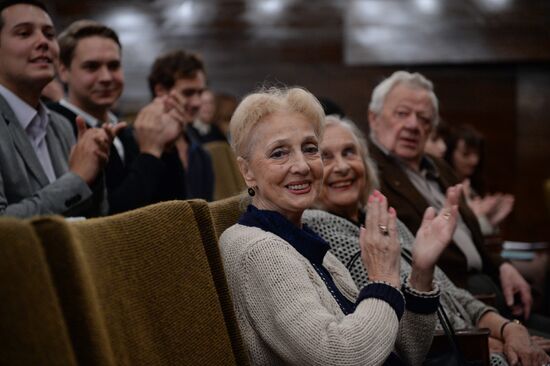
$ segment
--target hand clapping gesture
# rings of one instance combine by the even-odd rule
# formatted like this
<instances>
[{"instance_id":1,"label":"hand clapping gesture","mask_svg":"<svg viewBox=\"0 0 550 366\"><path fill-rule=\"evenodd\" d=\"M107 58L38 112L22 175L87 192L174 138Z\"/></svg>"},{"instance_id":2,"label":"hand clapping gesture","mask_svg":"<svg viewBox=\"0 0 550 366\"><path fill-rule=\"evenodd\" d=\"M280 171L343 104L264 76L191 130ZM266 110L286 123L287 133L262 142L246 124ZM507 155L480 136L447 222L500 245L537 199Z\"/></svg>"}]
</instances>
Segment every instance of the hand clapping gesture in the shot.
<instances>
[{"instance_id":1,"label":"hand clapping gesture","mask_svg":"<svg viewBox=\"0 0 550 366\"><path fill-rule=\"evenodd\" d=\"M412 268L410 281L412 286L417 289L423 291L430 291L433 278L433 272L436 264L441 254L449 243L454 233L456 227L458 216L458 200L462 189L461 184L448 188L444 206L436 216L435 208L429 207L425 212L422 223L416 235L412 251Z\"/></svg>"},{"instance_id":2,"label":"hand clapping gesture","mask_svg":"<svg viewBox=\"0 0 550 366\"><path fill-rule=\"evenodd\" d=\"M365 223L365 227L361 228L359 241L361 250L361 257L363 264L368 271L370 280L386 282L395 287L399 288L401 284L400 275L400 244L397 236L396 223L396 211L392 208L388 208L386 198L380 192L376 191L369 197L367 205L368 214Z\"/></svg>"},{"instance_id":3,"label":"hand clapping gesture","mask_svg":"<svg viewBox=\"0 0 550 366\"><path fill-rule=\"evenodd\" d=\"M172 144L181 135L183 128L183 113L182 108L177 96L171 94L169 95L155 98L152 102L140 111L134 124L134 134L140 148L140 152L147 153L160 158L166 147Z\"/></svg>"},{"instance_id":4,"label":"hand clapping gesture","mask_svg":"<svg viewBox=\"0 0 550 366\"><path fill-rule=\"evenodd\" d=\"M118 133L128 125L124 121L115 125L104 124L101 128L87 128L84 118L81 115L75 118L78 131L77 140L76 144L72 147L69 159L69 170L81 177L89 186L93 183L107 162L109 157L110 146Z\"/></svg>"}]
</instances>

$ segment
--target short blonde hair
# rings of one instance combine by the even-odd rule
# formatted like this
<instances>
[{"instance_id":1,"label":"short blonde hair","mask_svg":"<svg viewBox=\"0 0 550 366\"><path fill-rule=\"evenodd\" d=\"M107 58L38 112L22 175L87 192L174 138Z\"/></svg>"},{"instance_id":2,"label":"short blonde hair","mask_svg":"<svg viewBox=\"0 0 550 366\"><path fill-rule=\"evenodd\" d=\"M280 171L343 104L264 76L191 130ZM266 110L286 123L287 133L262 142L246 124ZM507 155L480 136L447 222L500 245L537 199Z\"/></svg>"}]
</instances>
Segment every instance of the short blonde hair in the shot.
<instances>
[{"instance_id":1,"label":"short blonde hair","mask_svg":"<svg viewBox=\"0 0 550 366\"><path fill-rule=\"evenodd\" d=\"M251 133L256 125L270 115L277 112L285 111L298 113L306 117L313 125L316 136L320 141L324 128L325 115L320 103L315 96L303 88L297 87L286 88L274 87L264 89L246 96L238 106L231 119L230 124L231 145L236 155L245 159L249 156L252 140Z\"/></svg>"},{"instance_id":2,"label":"short blonde hair","mask_svg":"<svg viewBox=\"0 0 550 366\"><path fill-rule=\"evenodd\" d=\"M357 143L359 151L363 164L365 170L367 183L365 192L358 198L363 208L366 205L368 196L376 189L379 188L379 181L376 166L372 159L370 157L367 144L367 141L363 133L354 122L348 119L340 117L336 115L328 115L325 120L325 128L331 126L342 126L351 132Z\"/></svg>"}]
</instances>

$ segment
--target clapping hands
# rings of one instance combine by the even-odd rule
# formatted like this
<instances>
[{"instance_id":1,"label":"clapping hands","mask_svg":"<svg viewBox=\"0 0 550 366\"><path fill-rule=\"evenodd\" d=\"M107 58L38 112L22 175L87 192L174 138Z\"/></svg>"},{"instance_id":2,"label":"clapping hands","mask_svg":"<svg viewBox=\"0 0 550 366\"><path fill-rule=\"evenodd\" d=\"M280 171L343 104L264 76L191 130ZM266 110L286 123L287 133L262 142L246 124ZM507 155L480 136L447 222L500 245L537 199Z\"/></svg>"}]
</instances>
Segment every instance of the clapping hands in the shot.
<instances>
[{"instance_id":1,"label":"clapping hands","mask_svg":"<svg viewBox=\"0 0 550 366\"><path fill-rule=\"evenodd\" d=\"M171 93L168 95L155 98L151 103L143 108L138 115L134 125L134 129L135 137L142 153L147 153L160 158L166 147L172 144L182 133L184 126L184 113L181 101L179 100L180 96L176 93Z\"/></svg>"},{"instance_id":2,"label":"clapping hands","mask_svg":"<svg viewBox=\"0 0 550 366\"><path fill-rule=\"evenodd\" d=\"M87 128L84 118L81 116L77 116L75 121L77 126L78 131L76 144L73 146L69 158L69 170L81 177L89 186L93 183L109 159L109 155L111 144L118 133L128 125L124 121L115 125L105 124L100 128Z\"/></svg>"},{"instance_id":3,"label":"clapping hands","mask_svg":"<svg viewBox=\"0 0 550 366\"><path fill-rule=\"evenodd\" d=\"M375 191L368 199L367 208L367 216L365 222L365 227L361 227L359 242L361 250L361 257L363 264L368 271L370 280L387 282L393 286L399 288L401 283L400 276L400 246L397 234L396 223L396 211L392 208L388 208L386 197L382 195L379 191Z\"/></svg>"},{"instance_id":4,"label":"clapping hands","mask_svg":"<svg viewBox=\"0 0 550 366\"><path fill-rule=\"evenodd\" d=\"M458 201L462 188L461 184L448 188L444 206L437 215L434 208L430 207L425 212L422 223L416 235L412 251L412 268L410 282L413 287L419 290L426 291L430 290L435 266L441 254L450 242L455 230L458 218Z\"/></svg>"},{"instance_id":5,"label":"clapping hands","mask_svg":"<svg viewBox=\"0 0 550 366\"><path fill-rule=\"evenodd\" d=\"M478 216L485 216L493 227L499 224L509 215L513 208L515 199L513 195L500 193L490 194L483 197L473 195L471 191L470 183L468 179L466 179L463 184L463 189L469 205L473 212Z\"/></svg>"}]
</instances>

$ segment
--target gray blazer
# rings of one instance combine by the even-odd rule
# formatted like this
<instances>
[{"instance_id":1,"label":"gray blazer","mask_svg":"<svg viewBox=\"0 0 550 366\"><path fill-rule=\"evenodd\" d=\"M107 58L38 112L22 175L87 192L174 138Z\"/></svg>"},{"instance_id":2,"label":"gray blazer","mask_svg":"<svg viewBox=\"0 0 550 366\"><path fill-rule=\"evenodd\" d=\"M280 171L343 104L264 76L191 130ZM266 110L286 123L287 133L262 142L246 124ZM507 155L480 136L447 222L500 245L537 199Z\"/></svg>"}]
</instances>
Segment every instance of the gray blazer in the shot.
<instances>
[{"instance_id":1,"label":"gray blazer","mask_svg":"<svg viewBox=\"0 0 550 366\"><path fill-rule=\"evenodd\" d=\"M77 175L69 171L68 160L71 148L76 143L70 124L61 116L54 112L50 112L50 121L47 128L46 141L57 180L50 183L24 130L4 98L0 94L0 215L6 215L20 217L29 217L34 215L55 214L61 214L67 216L94 216L106 213L107 207L104 186L99 178L98 188L93 190Z\"/></svg>"}]
</instances>

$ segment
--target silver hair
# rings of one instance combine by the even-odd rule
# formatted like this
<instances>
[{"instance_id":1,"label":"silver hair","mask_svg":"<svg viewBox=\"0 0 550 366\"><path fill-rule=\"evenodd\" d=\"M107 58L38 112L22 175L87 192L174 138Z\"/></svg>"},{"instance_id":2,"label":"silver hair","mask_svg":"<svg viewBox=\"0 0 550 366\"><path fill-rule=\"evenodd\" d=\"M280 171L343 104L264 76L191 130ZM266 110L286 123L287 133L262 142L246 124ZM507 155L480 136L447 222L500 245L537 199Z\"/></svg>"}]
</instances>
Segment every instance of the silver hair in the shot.
<instances>
[{"instance_id":1,"label":"silver hair","mask_svg":"<svg viewBox=\"0 0 550 366\"><path fill-rule=\"evenodd\" d=\"M343 118L337 115L328 115L325 120L325 129L332 125L340 125L349 130L356 140L365 170L367 182L367 188L360 198L362 206L366 205L368 196L376 189L380 187L376 166L374 162L370 157L368 149L367 140L364 134L354 122L346 118Z\"/></svg>"},{"instance_id":2,"label":"silver hair","mask_svg":"<svg viewBox=\"0 0 550 366\"><path fill-rule=\"evenodd\" d=\"M368 110L379 116L382 111L385 100L388 94L399 84L404 84L412 88L417 88L425 90L428 92L434 109L434 117L431 122L432 124L432 129L436 127L439 121L439 104L438 99L434 92L433 83L420 73L412 73L405 71L396 71L389 77L385 79L375 87L372 93Z\"/></svg>"}]
</instances>

